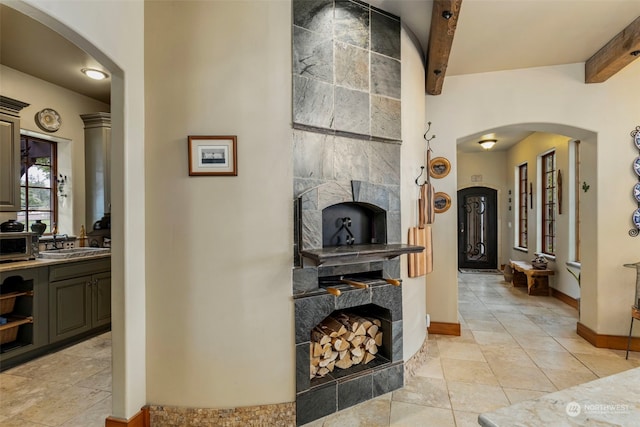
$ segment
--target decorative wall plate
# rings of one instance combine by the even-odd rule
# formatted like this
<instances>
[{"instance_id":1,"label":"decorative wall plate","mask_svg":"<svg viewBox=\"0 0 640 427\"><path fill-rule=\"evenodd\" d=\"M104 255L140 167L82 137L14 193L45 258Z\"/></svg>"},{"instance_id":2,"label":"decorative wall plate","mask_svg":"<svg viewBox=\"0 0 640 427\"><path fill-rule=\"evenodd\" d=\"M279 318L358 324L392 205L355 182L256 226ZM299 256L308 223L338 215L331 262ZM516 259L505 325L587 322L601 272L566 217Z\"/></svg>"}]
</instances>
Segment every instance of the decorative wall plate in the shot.
<instances>
[{"instance_id":1,"label":"decorative wall plate","mask_svg":"<svg viewBox=\"0 0 640 427\"><path fill-rule=\"evenodd\" d=\"M634 170L639 177L640 175L640 156L634 160L633 166Z\"/></svg>"},{"instance_id":2,"label":"decorative wall plate","mask_svg":"<svg viewBox=\"0 0 640 427\"><path fill-rule=\"evenodd\" d=\"M640 203L640 182L638 183L636 183L633 189L633 194L636 201Z\"/></svg>"},{"instance_id":3,"label":"decorative wall plate","mask_svg":"<svg viewBox=\"0 0 640 427\"><path fill-rule=\"evenodd\" d=\"M429 167L429 173L431 177L439 179L439 178L443 178L449 174L451 167L449 160L443 157L437 157L430 160Z\"/></svg>"},{"instance_id":4,"label":"decorative wall plate","mask_svg":"<svg viewBox=\"0 0 640 427\"><path fill-rule=\"evenodd\" d=\"M636 133L634 139L635 144L638 149L640 149L640 131L639 131L637 132Z\"/></svg>"},{"instance_id":5,"label":"decorative wall plate","mask_svg":"<svg viewBox=\"0 0 640 427\"><path fill-rule=\"evenodd\" d=\"M450 208L451 204L451 200L450 196L446 193L442 192L437 192L434 196L434 209L435 213L441 213L445 212Z\"/></svg>"},{"instance_id":6,"label":"decorative wall plate","mask_svg":"<svg viewBox=\"0 0 640 427\"><path fill-rule=\"evenodd\" d=\"M45 108L37 113L35 117L36 124L43 130L49 132L56 132L60 128L61 124L61 119L59 114L54 110L49 108Z\"/></svg>"},{"instance_id":7,"label":"decorative wall plate","mask_svg":"<svg viewBox=\"0 0 640 427\"><path fill-rule=\"evenodd\" d=\"M639 230L640 228L640 209L638 209L634 211L632 218L634 224Z\"/></svg>"}]
</instances>

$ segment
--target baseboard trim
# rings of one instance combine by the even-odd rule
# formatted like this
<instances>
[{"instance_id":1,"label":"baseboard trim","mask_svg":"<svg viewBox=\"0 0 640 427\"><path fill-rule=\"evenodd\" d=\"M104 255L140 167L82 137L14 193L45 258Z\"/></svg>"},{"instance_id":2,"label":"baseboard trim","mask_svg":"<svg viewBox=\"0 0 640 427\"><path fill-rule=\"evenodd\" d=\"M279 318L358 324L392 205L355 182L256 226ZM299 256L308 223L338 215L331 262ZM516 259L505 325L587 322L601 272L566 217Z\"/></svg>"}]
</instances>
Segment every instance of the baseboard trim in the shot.
<instances>
[{"instance_id":1,"label":"baseboard trim","mask_svg":"<svg viewBox=\"0 0 640 427\"><path fill-rule=\"evenodd\" d=\"M105 421L105 427L150 427L150 422L149 411L148 407L141 408L141 410L128 420L109 416Z\"/></svg>"},{"instance_id":2,"label":"baseboard trim","mask_svg":"<svg viewBox=\"0 0 640 427\"><path fill-rule=\"evenodd\" d=\"M579 308L579 304L578 300L556 289L552 288L551 289L551 295L556 298L568 305L576 309L577 311Z\"/></svg>"},{"instance_id":3,"label":"baseboard trim","mask_svg":"<svg viewBox=\"0 0 640 427\"><path fill-rule=\"evenodd\" d=\"M619 336L598 334L578 321L576 333L597 348L604 348L620 350L626 350L627 346L628 338L627 336ZM630 349L633 351L640 351L640 338L632 337Z\"/></svg>"},{"instance_id":4,"label":"baseboard trim","mask_svg":"<svg viewBox=\"0 0 640 427\"><path fill-rule=\"evenodd\" d=\"M458 323L434 322L432 321L427 329L430 334L444 335L461 336L461 331L460 324Z\"/></svg>"}]
</instances>

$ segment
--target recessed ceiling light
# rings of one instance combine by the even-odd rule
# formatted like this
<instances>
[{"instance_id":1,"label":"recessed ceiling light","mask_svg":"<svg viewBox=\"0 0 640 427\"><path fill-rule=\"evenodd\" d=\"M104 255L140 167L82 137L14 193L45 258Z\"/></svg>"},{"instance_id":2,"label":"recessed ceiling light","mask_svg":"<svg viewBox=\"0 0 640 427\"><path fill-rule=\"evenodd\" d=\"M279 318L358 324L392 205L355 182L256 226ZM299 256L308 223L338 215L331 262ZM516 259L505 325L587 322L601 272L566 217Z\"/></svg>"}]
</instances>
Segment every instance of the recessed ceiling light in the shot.
<instances>
[{"instance_id":1,"label":"recessed ceiling light","mask_svg":"<svg viewBox=\"0 0 640 427\"><path fill-rule=\"evenodd\" d=\"M89 68L84 68L80 71L83 73L88 77L95 80L102 80L107 78L108 74L100 70Z\"/></svg>"}]
</instances>

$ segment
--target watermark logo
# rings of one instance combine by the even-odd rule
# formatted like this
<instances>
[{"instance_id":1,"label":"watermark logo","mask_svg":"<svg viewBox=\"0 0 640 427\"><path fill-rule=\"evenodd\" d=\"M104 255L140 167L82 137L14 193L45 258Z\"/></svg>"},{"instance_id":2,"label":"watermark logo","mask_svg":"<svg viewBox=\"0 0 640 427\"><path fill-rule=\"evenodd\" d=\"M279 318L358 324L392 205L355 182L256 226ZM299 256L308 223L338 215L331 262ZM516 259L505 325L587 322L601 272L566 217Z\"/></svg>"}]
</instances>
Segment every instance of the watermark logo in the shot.
<instances>
[{"instance_id":1,"label":"watermark logo","mask_svg":"<svg viewBox=\"0 0 640 427\"><path fill-rule=\"evenodd\" d=\"M569 402L566 406L565 410L568 416L573 417L574 417L578 416L581 412L581 406L579 403L575 402Z\"/></svg>"},{"instance_id":2,"label":"watermark logo","mask_svg":"<svg viewBox=\"0 0 640 427\"><path fill-rule=\"evenodd\" d=\"M571 417L575 417L583 413L587 415L593 415L597 414L601 415L608 414L626 414L630 413L630 406L626 404L611 404L589 403L582 405L573 401L567 404L565 410L567 415Z\"/></svg>"}]
</instances>

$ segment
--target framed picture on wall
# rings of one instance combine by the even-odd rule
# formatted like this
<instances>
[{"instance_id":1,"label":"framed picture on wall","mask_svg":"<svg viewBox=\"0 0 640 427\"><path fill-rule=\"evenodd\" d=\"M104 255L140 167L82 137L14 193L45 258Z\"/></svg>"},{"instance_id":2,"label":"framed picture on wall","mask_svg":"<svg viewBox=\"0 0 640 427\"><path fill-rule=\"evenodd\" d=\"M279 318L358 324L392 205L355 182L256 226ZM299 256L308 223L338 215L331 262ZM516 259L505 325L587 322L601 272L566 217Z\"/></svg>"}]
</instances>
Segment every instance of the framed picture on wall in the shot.
<instances>
[{"instance_id":1,"label":"framed picture on wall","mask_svg":"<svg viewBox=\"0 0 640 427\"><path fill-rule=\"evenodd\" d=\"M188 136L189 176L237 176L237 140L236 136Z\"/></svg>"}]
</instances>

